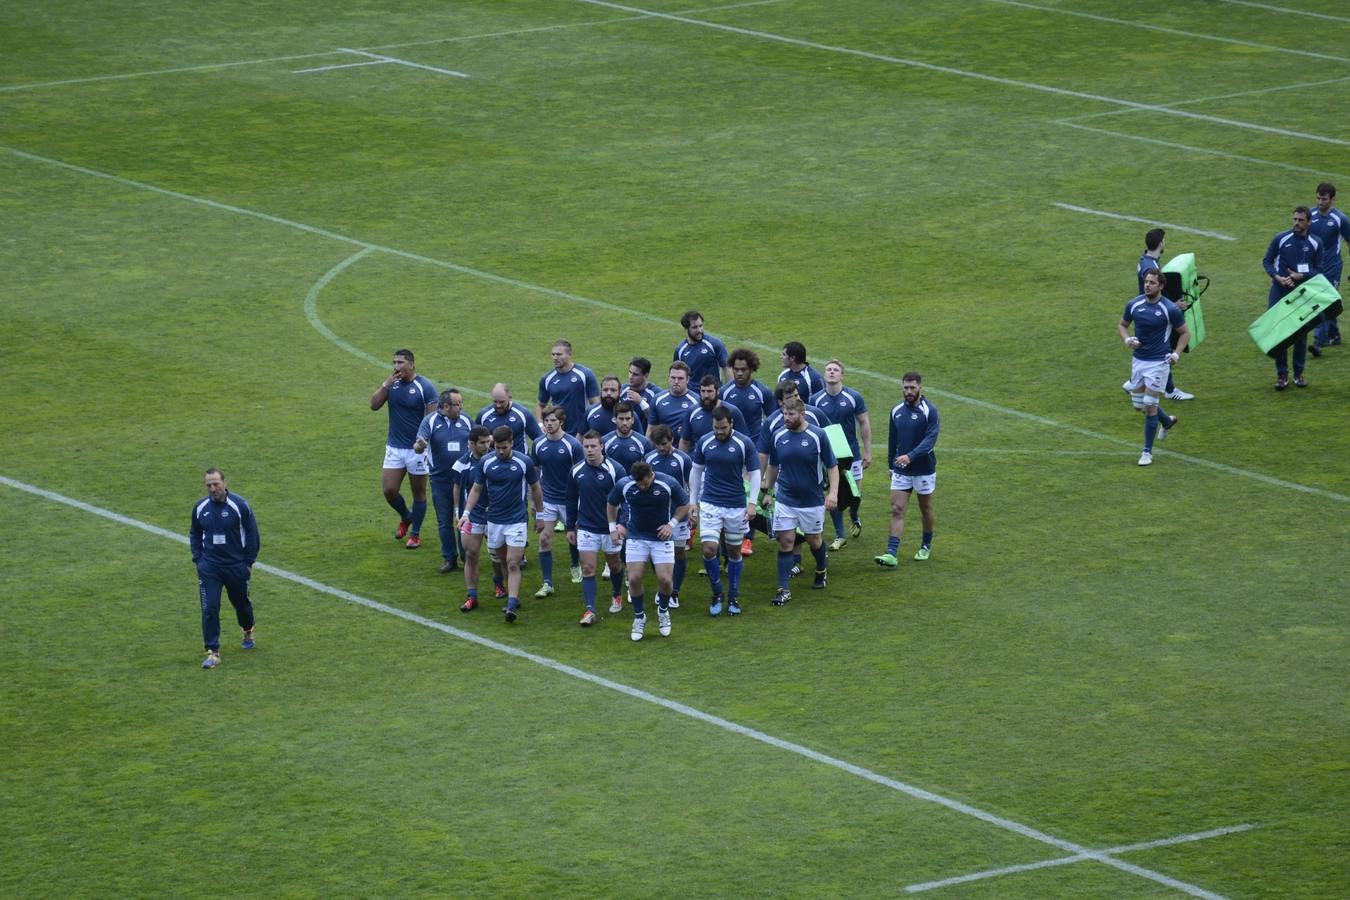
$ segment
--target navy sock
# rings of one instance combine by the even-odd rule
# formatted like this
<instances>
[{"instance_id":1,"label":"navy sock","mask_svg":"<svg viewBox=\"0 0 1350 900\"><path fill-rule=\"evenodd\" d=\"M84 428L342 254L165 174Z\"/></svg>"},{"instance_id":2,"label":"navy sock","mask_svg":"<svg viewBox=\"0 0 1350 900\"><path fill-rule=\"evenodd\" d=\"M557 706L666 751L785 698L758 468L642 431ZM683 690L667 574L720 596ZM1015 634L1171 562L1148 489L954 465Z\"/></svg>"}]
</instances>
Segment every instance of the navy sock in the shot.
<instances>
[{"instance_id":1,"label":"navy sock","mask_svg":"<svg viewBox=\"0 0 1350 900\"><path fill-rule=\"evenodd\" d=\"M543 582L552 584L553 555L551 550L547 551L540 551L538 558Z\"/></svg>"},{"instance_id":2,"label":"navy sock","mask_svg":"<svg viewBox=\"0 0 1350 900\"><path fill-rule=\"evenodd\" d=\"M794 555L790 552L783 553L781 550L778 555L777 565L778 573L778 584L780 588L787 589L791 574L791 570L794 564Z\"/></svg>"},{"instance_id":3,"label":"navy sock","mask_svg":"<svg viewBox=\"0 0 1350 900\"><path fill-rule=\"evenodd\" d=\"M887 552L892 555L897 555L900 544L900 538L895 536L888 537Z\"/></svg>"},{"instance_id":4,"label":"navy sock","mask_svg":"<svg viewBox=\"0 0 1350 900\"><path fill-rule=\"evenodd\" d=\"M569 551L570 565L577 568L580 564L579 550L574 546L569 544Z\"/></svg>"},{"instance_id":5,"label":"navy sock","mask_svg":"<svg viewBox=\"0 0 1350 900\"><path fill-rule=\"evenodd\" d=\"M674 593L678 594L682 585L686 573L687 563L686 557L678 557L674 560L673 567L673 589Z\"/></svg>"},{"instance_id":6,"label":"navy sock","mask_svg":"<svg viewBox=\"0 0 1350 900\"><path fill-rule=\"evenodd\" d=\"M388 504L399 514L401 521L409 521L411 516L406 502L401 494L397 494L393 500L387 500Z\"/></svg>"},{"instance_id":7,"label":"navy sock","mask_svg":"<svg viewBox=\"0 0 1350 900\"><path fill-rule=\"evenodd\" d=\"M711 559L704 559L704 564L712 591L714 595L723 594L723 588L720 567L720 561L716 555Z\"/></svg>"},{"instance_id":8,"label":"navy sock","mask_svg":"<svg viewBox=\"0 0 1350 900\"><path fill-rule=\"evenodd\" d=\"M1155 415L1146 416L1144 432L1144 450L1151 453L1158 426L1158 417Z\"/></svg>"},{"instance_id":9,"label":"navy sock","mask_svg":"<svg viewBox=\"0 0 1350 900\"><path fill-rule=\"evenodd\" d=\"M931 547L933 539L934 532L930 531L924 531L922 537L922 545L924 546Z\"/></svg>"},{"instance_id":10,"label":"navy sock","mask_svg":"<svg viewBox=\"0 0 1350 900\"><path fill-rule=\"evenodd\" d=\"M414 535L420 534L420 529L424 521L428 505L426 500L415 500L411 510L411 527L410 531Z\"/></svg>"},{"instance_id":11,"label":"navy sock","mask_svg":"<svg viewBox=\"0 0 1350 900\"><path fill-rule=\"evenodd\" d=\"M815 559L818 573L826 570L828 565L828 549L822 540L820 547L812 551Z\"/></svg>"},{"instance_id":12,"label":"navy sock","mask_svg":"<svg viewBox=\"0 0 1350 900\"><path fill-rule=\"evenodd\" d=\"M624 577L623 566L611 564L611 573L610 577L613 596L622 596L624 592Z\"/></svg>"},{"instance_id":13,"label":"navy sock","mask_svg":"<svg viewBox=\"0 0 1350 900\"><path fill-rule=\"evenodd\" d=\"M636 594L631 597L632 607L635 619L644 616L644 595Z\"/></svg>"},{"instance_id":14,"label":"navy sock","mask_svg":"<svg viewBox=\"0 0 1350 900\"><path fill-rule=\"evenodd\" d=\"M737 560L728 562L727 569L728 594L731 598L735 598L739 596L740 583L744 562L743 558Z\"/></svg>"},{"instance_id":15,"label":"navy sock","mask_svg":"<svg viewBox=\"0 0 1350 900\"><path fill-rule=\"evenodd\" d=\"M597 581L595 575L583 577L582 584L584 601L586 609L593 611L595 610L597 591Z\"/></svg>"},{"instance_id":16,"label":"navy sock","mask_svg":"<svg viewBox=\"0 0 1350 900\"><path fill-rule=\"evenodd\" d=\"M837 507L830 511L831 519L837 538L844 538L844 512L842 508Z\"/></svg>"}]
</instances>

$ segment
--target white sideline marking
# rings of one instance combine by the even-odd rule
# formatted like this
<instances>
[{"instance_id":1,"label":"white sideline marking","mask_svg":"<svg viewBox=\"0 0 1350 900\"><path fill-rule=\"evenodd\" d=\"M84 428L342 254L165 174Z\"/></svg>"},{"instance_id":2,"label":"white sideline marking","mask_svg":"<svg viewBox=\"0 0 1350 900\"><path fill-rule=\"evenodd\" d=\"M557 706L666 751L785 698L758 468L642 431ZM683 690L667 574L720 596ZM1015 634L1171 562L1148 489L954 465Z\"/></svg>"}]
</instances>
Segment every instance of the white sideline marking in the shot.
<instances>
[{"instance_id":1,"label":"white sideline marking","mask_svg":"<svg viewBox=\"0 0 1350 900\"><path fill-rule=\"evenodd\" d=\"M293 70L291 74L303 74L324 72L352 68L388 64L391 60L382 60L370 60L361 62L337 64L326 66L309 68L297 70Z\"/></svg>"},{"instance_id":2,"label":"white sideline marking","mask_svg":"<svg viewBox=\"0 0 1350 900\"><path fill-rule=\"evenodd\" d=\"M1079 450L1024 448L969 448L944 446L940 451L944 454L1008 455L1053 456L1063 456L1068 457L1081 456L1085 457L1100 456L1118 457L1135 455L1136 449L1120 450Z\"/></svg>"},{"instance_id":3,"label":"white sideline marking","mask_svg":"<svg viewBox=\"0 0 1350 900\"><path fill-rule=\"evenodd\" d=\"M1196 897L1222 900L1221 896L1157 872L1120 861L1104 851L1092 850L1015 821L892 778L832 756L654 694L518 648L323 583L265 563L255 563L254 569L369 609L388 614L507 655L526 660L568 676L668 710L715 727L797 755L856 776L921 801L932 803L1041 843L1174 888ZM187 536L33 485L0 475L0 484L186 545Z\"/></svg>"},{"instance_id":4,"label":"white sideline marking","mask_svg":"<svg viewBox=\"0 0 1350 900\"><path fill-rule=\"evenodd\" d=\"M1052 202L1054 206L1067 210L1095 215L1119 220L1136 222L1164 227L1168 229L1205 236L1227 241L1237 241L1236 237L1217 232L1209 231L1128 215L1093 209L1060 202Z\"/></svg>"},{"instance_id":5,"label":"white sideline marking","mask_svg":"<svg viewBox=\"0 0 1350 900\"><path fill-rule=\"evenodd\" d=\"M903 889L908 893L917 893L939 888L1049 867L1065 865L1085 861L1091 858L1080 855L1073 855L1024 864L998 868L940 880L909 885ZM1240 825L1218 828L1169 838L1105 849L1103 853L1116 854L1163 847L1208 839L1251 830L1257 826L1246 823Z\"/></svg>"},{"instance_id":6,"label":"white sideline marking","mask_svg":"<svg viewBox=\"0 0 1350 900\"><path fill-rule=\"evenodd\" d=\"M1179 36L1223 43L1325 60L1350 63L1350 58L1316 52L1261 43L1203 33L1192 32L1155 25L1146 22L1126 20L1062 8L1042 6L1018 0L984 0L986 2L1043 12L1063 14L1110 24L1142 29Z\"/></svg>"},{"instance_id":7,"label":"white sideline marking","mask_svg":"<svg viewBox=\"0 0 1350 900\"><path fill-rule=\"evenodd\" d=\"M317 313L317 304L318 296L333 279L359 260L376 251L374 247L366 247L338 263L321 277L308 291L304 303L305 316L310 325L324 337L341 349L385 371L389 370L389 363L348 343L326 326ZM490 393L464 387L456 387L461 393L474 395L487 399L492 399ZM452 379L435 378L435 383L444 385L452 383Z\"/></svg>"},{"instance_id":8,"label":"white sideline marking","mask_svg":"<svg viewBox=\"0 0 1350 900\"><path fill-rule=\"evenodd\" d=\"M663 13L601 0L575 0L579 2L629 12L763 40L905 66L1008 86L1079 99L1250 130L1350 147L1350 141L1222 117L1190 112L1167 107L1014 79L841 46L825 44L773 33L732 26L671 13Z\"/></svg>"},{"instance_id":9,"label":"white sideline marking","mask_svg":"<svg viewBox=\"0 0 1350 900\"><path fill-rule=\"evenodd\" d=\"M1292 171L1322 177L1332 177L1350 179L1350 174L1335 173L1323 169L1300 166L1279 161L1242 155L1212 148L1200 147L1086 125L1067 119L1061 119L1052 123L1067 127L1156 145L1179 150Z\"/></svg>"},{"instance_id":10,"label":"white sideline marking","mask_svg":"<svg viewBox=\"0 0 1350 900\"><path fill-rule=\"evenodd\" d=\"M1289 14L1301 15L1325 20L1350 23L1350 17L1346 17L1307 11L1254 2L1247 0L1217 0L1220 2Z\"/></svg>"},{"instance_id":11,"label":"white sideline marking","mask_svg":"<svg viewBox=\"0 0 1350 900\"><path fill-rule=\"evenodd\" d=\"M11 85L0 85L0 93L67 85L119 80L282 62L334 55L342 51L332 50L313 53L134 72ZM393 49L439 43L460 42L545 31L623 23L642 20L647 16L625 16L602 20L566 23L463 36L391 44L362 48L369 50ZM686 10L686 13L714 12L727 9L776 3L782 0L753 0L748 2Z\"/></svg>"},{"instance_id":12,"label":"white sideline marking","mask_svg":"<svg viewBox=\"0 0 1350 900\"><path fill-rule=\"evenodd\" d=\"M342 52L367 57L380 62L393 63L408 67L466 79L470 77L467 73L421 64L406 60L374 53L368 51L345 48L338 48Z\"/></svg>"},{"instance_id":13,"label":"white sideline marking","mask_svg":"<svg viewBox=\"0 0 1350 900\"><path fill-rule=\"evenodd\" d=\"M1350 81L1349 75L1315 81L1281 85L1176 101L1160 104L1167 107L1176 107L1188 105L1196 105L1214 101L1261 95L1294 90L1302 90ZM1081 121L1095 118L1128 115L1136 111L1128 110L1114 109L1070 117L1059 121Z\"/></svg>"},{"instance_id":14,"label":"white sideline marking","mask_svg":"<svg viewBox=\"0 0 1350 900\"><path fill-rule=\"evenodd\" d=\"M1 150L24 159L49 165L141 190L299 230L304 232L468 275L487 281L618 313L671 327L677 324L674 320L615 304L475 269L451 262L364 241L321 228L265 213L183 193L0 145ZM928 389L928 393L1037 424L1055 428L1124 447L1137 447L1136 443L1038 415L940 389ZM1343 502L1350 502L1350 496L1168 450L1155 450L1155 457L1166 456L1270 485ZM901 385L901 378L853 366L850 371L892 385ZM747 347L776 352L780 347L752 340L740 341Z\"/></svg>"}]
</instances>

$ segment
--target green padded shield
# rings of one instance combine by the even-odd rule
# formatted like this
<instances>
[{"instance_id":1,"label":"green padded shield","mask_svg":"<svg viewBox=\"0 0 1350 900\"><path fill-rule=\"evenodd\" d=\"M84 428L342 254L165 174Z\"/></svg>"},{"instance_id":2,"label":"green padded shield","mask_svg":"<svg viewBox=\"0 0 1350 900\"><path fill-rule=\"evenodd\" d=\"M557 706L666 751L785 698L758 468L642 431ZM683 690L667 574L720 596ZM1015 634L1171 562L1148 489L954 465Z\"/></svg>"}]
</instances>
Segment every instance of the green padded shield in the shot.
<instances>
[{"instance_id":1,"label":"green padded shield","mask_svg":"<svg viewBox=\"0 0 1350 900\"><path fill-rule=\"evenodd\" d=\"M844 431L840 425L836 423L829 425L823 429L825 434L829 440L831 448L837 458L853 460L853 452L849 445ZM861 497L860 492L857 484L849 468L840 464L841 486L846 486L853 497ZM842 490L838 499L842 502L843 498Z\"/></svg>"},{"instance_id":2,"label":"green padded shield","mask_svg":"<svg viewBox=\"0 0 1350 900\"><path fill-rule=\"evenodd\" d=\"M1184 299L1188 301L1188 308L1184 311L1186 323L1190 332L1187 351L1196 347L1205 340L1205 330L1202 306L1200 300L1199 276L1197 272L1195 255L1191 253L1178 254L1161 268L1165 278L1164 295L1174 302Z\"/></svg>"},{"instance_id":3,"label":"green padded shield","mask_svg":"<svg viewBox=\"0 0 1350 900\"><path fill-rule=\"evenodd\" d=\"M1341 297L1334 286L1323 275L1317 275L1297 287L1279 300L1249 326L1249 334L1262 352L1271 355L1292 344L1324 319L1338 317L1343 307Z\"/></svg>"}]
</instances>

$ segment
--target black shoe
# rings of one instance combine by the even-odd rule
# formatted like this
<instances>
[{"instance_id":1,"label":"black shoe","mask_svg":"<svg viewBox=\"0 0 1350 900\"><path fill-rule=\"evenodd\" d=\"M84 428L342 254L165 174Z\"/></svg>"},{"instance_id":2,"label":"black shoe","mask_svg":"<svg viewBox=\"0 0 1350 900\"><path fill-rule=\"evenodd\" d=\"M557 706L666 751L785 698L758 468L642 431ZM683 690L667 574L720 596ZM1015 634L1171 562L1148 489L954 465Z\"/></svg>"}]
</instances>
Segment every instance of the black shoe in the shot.
<instances>
[{"instance_id":1,"label":"black shoe","mask_svg":"<svg viewBox=\"0 0 1350 900\"><path fill-rule=\"evenodd\" d=\"M457 570L458 567L455 561L446 561L440 566L439 571L442 574L452 573Z\"/></svg>"},{"instance_id":2,"label":"black shoe","mask_svg":"<svg viewBox=\"0 0 1350 900\"><path fill-rule=\"evenodd\" d=\"M1307 347L1307 352L1315 358L1320 358L1322 355L1321 347L1316 343L1310 343Z\"/></svg>"},{"instance_id":3,"label":"black shoe","mask_svg":"<svg viewBox=\"0 0 1350 900\"><path fill-rule=\"evenodd\" d=\"M1294 385L1299 388L1306 388L1309 384L1302 373L1296 373L1293 380Z\"/></svg>"},{"instance_id":4,"label":"black shoe","mask_svg":"<svg viewBox=\"0 0 1350 900\"><path fill-rule=\"evenodd\" d=\"M826 588L827 576L827 572L823 570L817 570L814 576L813 582L811 588L817 590Z\"/></svg>"},{"instance_id":5,"label":"black shoe","mask_svg":"<svg viewBox=\"0 0 1350 900\"><path fill-rule=\"evenodd\" d=\"M1289 381L1287 375L1279 375L1275 384L1274 387L1276 391L1283 391L1288 387Z\"/></svg>"},{"instance_id":6,"label":"black shoe","mask_svg":"<svg viewBox=\"0 0 1350 900\"><path fill-rule=\"evenodd\" d=\"M772 605L780 607L786 604L791 598L791 592L784 588L779 588L771 601Z\"/></svg>"},{"instance_id":7,"label":"black shoe","mask_svg":"<svg viewBox=\"0 0 1350 900\"><path fill-rule=\"evenodd\" d=\"M1326 343L1326 346L1336 346L1341 345L1342 341L1341 336L1339 333L1330 338Z\"/></svg>"}]
</instances>

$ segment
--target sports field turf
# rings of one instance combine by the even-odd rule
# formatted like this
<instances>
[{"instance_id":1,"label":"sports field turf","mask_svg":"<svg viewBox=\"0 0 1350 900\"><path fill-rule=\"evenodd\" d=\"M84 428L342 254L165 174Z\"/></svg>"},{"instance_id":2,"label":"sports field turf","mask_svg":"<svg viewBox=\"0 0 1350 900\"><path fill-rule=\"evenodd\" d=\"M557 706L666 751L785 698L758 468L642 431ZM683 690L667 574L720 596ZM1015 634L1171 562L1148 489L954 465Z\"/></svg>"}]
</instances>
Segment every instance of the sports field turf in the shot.
<instances>
[{"instance_id":1,"label":"sports field turf","mask_svg":"<svg viewBox=\"0 0 1350 900\"><path fill-rule=\"evenodd\" d=\"M793 0L721 4L655 0L636 6L575 0L187 4L53 1L0 8L0 783L0 894L7 896L527 896L1342 897L1350 894L1350 528L1350 350L1308 361L1309 389L1282 392L1245 328L1266 306L1261 254L1325 179L1350 203L1350 10L1335 0L1212 2ZM902 372L917 368L943 417L933 559L916 564L917 509L893 573L874 566L888 523L883 466L867 473L863 536L831 556L829 587L773 609L769 543L748 562L745 615L709 619L706 582L690 573L672 637L630 642L626 614L582 631L577 586L537 602L538 568L527 569L522 620L507 627L493 605L461 616L462 578L439 575L433 515L420 551L404 551L378 488L386 415L367 406L395 348L408 345L437 387L460 386L472 412L501 379L530 407L554 337L570 338L578 362L619 374L639 352L663 370L687 308L702 310L710 333L760 352L771 380L783 341L803 340L816 367L837 354L871 406L879 461ZM1168 227L1167 256L1191 250L1213 283L1204 300L1209 339L1177 367L1180 426L1139 469L1140 422L1120 390L1129 360L1114 332L1150 222ZM202 672L193 569L182 537L209 464L255 506L264 544L253 586L260 647L244 654L226 606L223 666Z\"/></svg>"}]
</instances>

